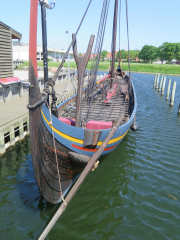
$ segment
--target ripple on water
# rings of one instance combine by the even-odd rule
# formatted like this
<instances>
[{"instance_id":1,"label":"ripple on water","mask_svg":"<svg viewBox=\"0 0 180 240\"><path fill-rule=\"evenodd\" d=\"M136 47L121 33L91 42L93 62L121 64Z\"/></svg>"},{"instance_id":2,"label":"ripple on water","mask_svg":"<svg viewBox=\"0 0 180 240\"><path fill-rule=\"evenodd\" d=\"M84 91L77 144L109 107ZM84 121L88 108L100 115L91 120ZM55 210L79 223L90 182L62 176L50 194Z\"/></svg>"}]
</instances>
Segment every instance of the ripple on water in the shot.
<instances>
[{"instance_id":1,"label":"ripple on water","mask_svg":"<svg viewBox=\"0 0 180 240\"><path fill-rule=\"evenodd\" d=\"M153 89L138 82L134 81L137 97L138 104L137 115L137 121L140 129L136 132L129 131L121 144L111 153L101 159L99 166L95 171L90 173L85 181L69 205L46 239L98 239L106 239L111 240L128 239L132 240L143 239L166 239L170 240L179 239L180 233L179 224L180 226L180 191L179 187L180 177L180 166L179 162L180 150L180 119L177 115L178 104L177 100L180 96L180 78L172 77L172 81L177 81L177 89L174 107L169 108L168 102L165 101L165 96L161 97L159 93ZM26 140L14 150L10 152L0 160L0 239L37 239L42 231L58 208L59 204L55 206L46 202L40 195L35 180L31 160L29 140ZM132 76L152 86L155 77L151 75L133 73Z\"/></svg>"}]
</instances>

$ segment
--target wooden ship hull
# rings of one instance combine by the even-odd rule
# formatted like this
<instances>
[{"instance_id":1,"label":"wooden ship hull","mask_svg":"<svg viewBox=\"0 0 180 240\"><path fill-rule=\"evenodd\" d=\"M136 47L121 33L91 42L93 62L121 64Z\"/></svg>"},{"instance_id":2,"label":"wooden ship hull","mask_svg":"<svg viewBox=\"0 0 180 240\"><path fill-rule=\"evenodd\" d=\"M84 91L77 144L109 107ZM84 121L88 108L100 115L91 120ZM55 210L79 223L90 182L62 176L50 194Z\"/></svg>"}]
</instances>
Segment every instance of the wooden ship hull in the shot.
<instances>
[{"instance_id":1,"label":"wooden ship hull","mask_svg":"<svg viewBox=\"0 0 180 240\"><path fill-rule=\"evenodd\" d=\"M33 111L33 116L30 120L30 135L32 150L32 157L35 174L39 189L41 193L47 201L54 203L61 201L61 194L59 186L57 166L55 156L54 140L55 142L59 171L63 195L65 195L80 173L82 172L89 160L98 149L110 131L113 124L113 119L117 119L123 114L124 116L122 123L118 128L112 139L108 143L102 154L103 155L107 154L114 150L120 143L126 135L133 124L137 108L136 97L133 85L132 86L132 92L130 100L125 99L125 94L115 94L111 100L111 103L107 104L104 110L109 116L107 116L107 121L101 120L96 121L90 120L87 124L87 128L79 128L74 126L75 120L71 118L61 117L58 118L50 114L48 107L44 104L39 108ZM74 95L56 107L62 116L70 114L66 112L66 108L76 102L77 95ZM111 111L109 113L108 109L113 109L113 107L117 108L115 112ZM102 98L102 93L99 93L99 97ZM97 108L94 108L95 111L97 115ZM128 81L128 77L126 77L125 81ZM101 114L104 118L105 113ZM33 136L36 131L36 137ZM99 104L102 105L102 100ZM114 118L113 114L115 114L115 118Z\"/></svg>"},{"instance_id":2,"label":"wooden ship hull","mask_svg":"<svg viewBox=\"0 0 180 240\"><path fill-rule=\"evenodd\" d=\"M33 167L38 187L40 192L46 200L54 204L61 201L93 156L98 150L111 131L115 123L121 119L120 123L114 135L108 142L101 155L107 154L114 150L121 142L135 122L135 117L137 106L136 97L134 87L128 76L121 72L115 71L113 78L109 75L98 81L94 92L88 99L88 88L83 90L84 70L79 67L78 75L79 83L78 88L78 93L56 106L57 115L52 113L48 103L45 101L42 105L42 99L37 78L36 42L37 24L35 28L31 25L30 34L30 44L29 77L30 81L29 100L29 116L30 134L31 152ZM37 22L37 7L38 0L31 0L31 22ZM93 42L91 37L89 48L85 61L88 62ZM76 42L73 47L76 61L78 66L78 59L76 46ZM84 116L88 114L88 121L84 121ZM89 115L89 100L92 104ZM78 119L78 127L77 124L77 107L79 112ZM87 62L84 66L85 69Z\"/></svg>"}]
</instances>

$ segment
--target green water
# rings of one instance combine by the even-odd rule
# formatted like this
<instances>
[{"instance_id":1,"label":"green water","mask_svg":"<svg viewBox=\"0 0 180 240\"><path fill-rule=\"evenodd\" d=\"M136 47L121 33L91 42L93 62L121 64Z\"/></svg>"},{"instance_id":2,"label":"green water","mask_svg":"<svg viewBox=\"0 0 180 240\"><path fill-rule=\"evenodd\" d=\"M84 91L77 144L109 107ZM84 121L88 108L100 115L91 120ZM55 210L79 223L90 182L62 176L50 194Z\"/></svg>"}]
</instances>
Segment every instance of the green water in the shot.
<instances>
[{"instance_id":1,"label":"green water","mask_svg":"<svg viewBox=\"0 0 180 240\"><path fill-rule=\"evenodd\" d=\"M125 239L173 239L180 239L180 190L179 186L180 180L180 117L177 116L178 105L180 100L180 78L175 77L171 77L172 81L177 80L177 88L175 100L175 104L171 109L165 100L165 96L161 97L159 93L150 87L134 81L138 100L137 121L140 129L136 132L129 131L122 143L113 152L102 158L98 168L93 172L91 172L61 217L57 222L46 239L61 239L65 240L78 239L108 239L112 240ZM29 139L26 139L23 143L0 159L0 239L16 239L20 240L37 239L60 205L53 205L46 202L40 195L35 180L31 160ZM142 81L152 85L154 80L154 75L136 74L131 75Z\"/></svg>"}]
</instances>

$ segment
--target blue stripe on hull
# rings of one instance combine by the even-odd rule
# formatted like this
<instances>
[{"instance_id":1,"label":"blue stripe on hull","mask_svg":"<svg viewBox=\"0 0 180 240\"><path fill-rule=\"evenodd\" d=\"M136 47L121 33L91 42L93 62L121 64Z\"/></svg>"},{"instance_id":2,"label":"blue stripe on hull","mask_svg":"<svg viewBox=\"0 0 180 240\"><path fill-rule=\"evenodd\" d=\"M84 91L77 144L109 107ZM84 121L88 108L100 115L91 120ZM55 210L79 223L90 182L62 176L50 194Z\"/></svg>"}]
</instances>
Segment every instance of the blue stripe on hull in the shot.
<instances>
[{"instance_id":1,"label":"blue stripe on hull","mask_svg":"<svg viewBox=\"0 0 180 240\"><path fill-rule=\"evenodd\" d=\"M83 150L76 147L73 147L72 144L77 146L81 148L83 147L84 131L84 129L75 127L62 122L54 116L52 115L52 124L54 131L54 136L57 141L68 148L72 151L79 153L84 155L91 156L95 153L91 151L89 151ZM107 150L102 153L102 155L110 152L115 149L115 148L122 140L125 136L132 124L134 120L134 117L136 113L137 105L135 91L134 93L134 100L135 106L132 114L128 122L120 126L119 127L107 146ZM44 103L42 107L42 111L41 115L44 123L49 132L52 134L52 131L50 121L50 116L49 111L45 105ZM102 142L103 142L106 137L111 129L104 129L98 142ZM120 141L116 138L118 138L121 137ZM100 143L97 146L98 149L100 145ZM60 104L63 106L64 102ZM132 83L133 88L134 90L134 87ZM70 97L73 98L74 96ZM67 99L66 102L68 101Z\"/></svg>"}]
</instances>

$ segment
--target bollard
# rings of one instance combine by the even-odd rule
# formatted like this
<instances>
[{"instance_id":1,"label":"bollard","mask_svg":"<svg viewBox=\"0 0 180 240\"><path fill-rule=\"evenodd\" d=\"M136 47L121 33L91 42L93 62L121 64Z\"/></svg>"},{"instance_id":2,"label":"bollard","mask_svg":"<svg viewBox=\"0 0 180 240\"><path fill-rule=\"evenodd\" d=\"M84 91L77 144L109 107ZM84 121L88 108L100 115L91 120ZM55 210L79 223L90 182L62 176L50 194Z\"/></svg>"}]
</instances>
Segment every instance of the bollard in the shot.
<instances>
[{"instance_id":1,"label":"bollard","mask_svg":"<svg viewBox=\"0 0 180 240\"><path fill-rule=\"evenodd\" d=\"M162 84L164 76L163 74L161 77L161 78L158 91L159 93L161 90Z\"/></svg>"},{"instance_id":2,"label":"bollard","mask_svg":"<svg viewBox=\"0 0 180 240\"><path fill-rule=\"evenodd\" d=\"M167 92L166 99L167 101L169 98L170 89L171 83L171 79L169 79Z\"/></svg>"},{"instance_id":3,"label":"bollard","mask_svg":"<svg viewBox=\"0 0 180 240\"><path fill-rule=\"evenodd\" d=\"M159 79L160 75L158 73L156 84L156 89L158 89Z\"/></svg>"},{"instance_id":4,"label":"bollard","mask_svg":"<svg viewBox=\"0 0 180 240\"><path fill-rule=\"evenodd\" d=\"M155 74L154 83L154 89L156 85L157 73Z\"/></svg>"},{"instance_id":5,"label":"bollard","mask_svg":"<svg viewBox=\"0 0 180 240\"><path fill-rule=\"evenodd\" d=\"M178 82L174 81L173 84L172 88L172 92L170 102L170 106L173 106L174 104L175 93L176 87L176 83Z\"/></svg>"},{"instance_id":6,"label":"bollard","mask_svg":"<svg viewBox=\"0 0 180 240\"><path fill-rule=\"evenodd\" d=\"M164 95L165 86L166 82L166 77L164 76L163 82L161 95Z\"/></svg>"}]
</instances>

